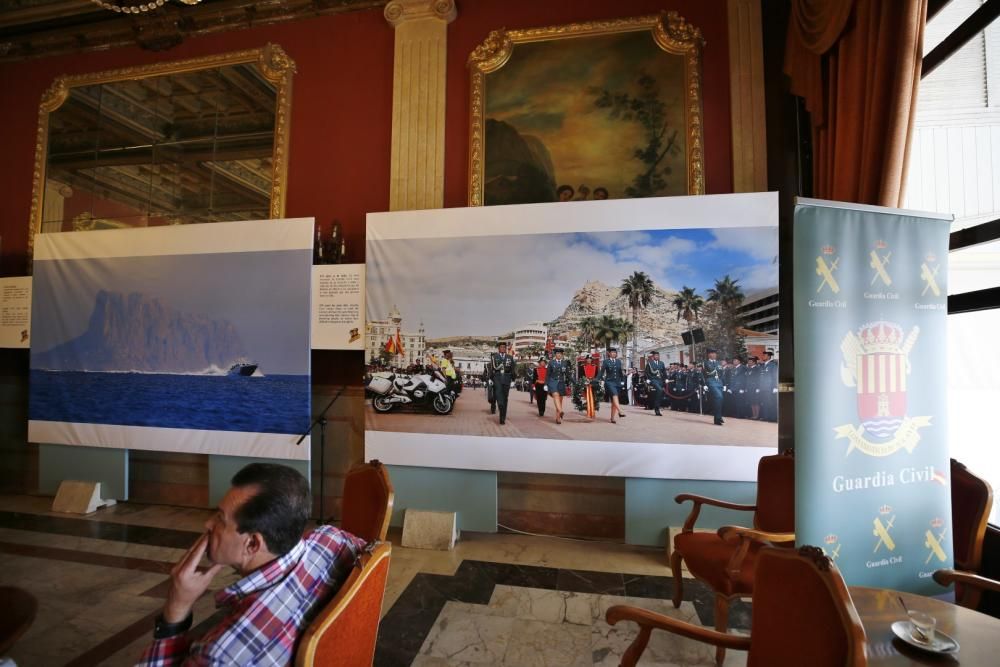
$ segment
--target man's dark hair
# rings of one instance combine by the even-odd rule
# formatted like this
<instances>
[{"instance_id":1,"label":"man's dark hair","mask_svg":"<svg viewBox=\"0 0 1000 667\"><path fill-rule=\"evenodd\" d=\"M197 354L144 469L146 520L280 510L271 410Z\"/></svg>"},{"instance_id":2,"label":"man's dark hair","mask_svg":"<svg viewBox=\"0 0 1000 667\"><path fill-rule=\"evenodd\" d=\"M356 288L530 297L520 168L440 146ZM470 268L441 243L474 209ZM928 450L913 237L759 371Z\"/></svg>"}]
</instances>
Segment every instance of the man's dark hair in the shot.
<instances>
[{"instance_id":1,"label":"man's dark hair","mask_svg":"<svg viewBox=\"0 0 1000 667\"><path fill-rule=\"evenodd\" d=\"M244 467L232 478L231 483L234 487L256 487L256 493L245 501L235 512L238 532L243 533L259 532L264 538L268 551L279 556L288 553L301 538L311 511L311 498L307 480L297 471L287 466L265 463L253 463Z\"/></svg>"},{"instance_id":2,"label":"man's dark hair","mask_svg":"<svg viewBox=\"0 0 1000 667\"><path fill-rule=\"evenodd\" d=\"M556 193L558 197L562 192L567 191L571 193L571 195L575 193L574 187L567 185L562 185L557 188Z\"/></svg>"},{"instance_id":3,"label":"man's dark hair","mask_svg":"<svg viewBox=\"0 0 1000 667\"><path fill-rule=\"evenodd\" d=\"M594 190L593 194L596 195L600 192L603 192L606 198L609 194L607 189L603 187L598 187Z\"/></svg>"}]
</instances>

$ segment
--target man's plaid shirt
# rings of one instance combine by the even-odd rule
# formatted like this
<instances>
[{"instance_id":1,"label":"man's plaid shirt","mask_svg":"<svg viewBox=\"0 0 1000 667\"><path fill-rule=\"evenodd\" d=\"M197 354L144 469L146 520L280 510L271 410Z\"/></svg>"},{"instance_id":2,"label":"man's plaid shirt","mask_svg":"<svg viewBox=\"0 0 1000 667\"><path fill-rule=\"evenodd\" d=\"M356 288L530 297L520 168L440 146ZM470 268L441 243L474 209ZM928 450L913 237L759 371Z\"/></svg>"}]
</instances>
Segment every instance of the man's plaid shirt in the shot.
<instances>
[{"instance_id":1,"label":"man's plaid shirt","mask_svg":"<svg viewBox=\"0 0 1000 667\"><path fill-rule=\"evenodd\" d=\"M195 643L185 634L153 641L137 664L143 667L157 667L175 665L291 665L297 640L309 623L345 580L366 543L358 538L331 526L321 526L304 538L289 552L216 594L216 605L230 610L225 618Z\"/></svg>"}]
</instances>

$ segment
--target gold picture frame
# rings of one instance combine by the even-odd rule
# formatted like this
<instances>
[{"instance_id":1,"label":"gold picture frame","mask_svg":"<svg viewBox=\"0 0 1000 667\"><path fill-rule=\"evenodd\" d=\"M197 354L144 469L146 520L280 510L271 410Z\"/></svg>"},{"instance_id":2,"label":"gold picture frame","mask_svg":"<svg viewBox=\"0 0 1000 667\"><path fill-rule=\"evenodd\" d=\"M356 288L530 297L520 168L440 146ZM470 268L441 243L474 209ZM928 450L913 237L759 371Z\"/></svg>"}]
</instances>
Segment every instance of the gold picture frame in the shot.
<instances>
[{"instance_id":1,"label":"gold picture frame","mask_svg":"<svg viewBox=\"0 0 1000 667\"><path fill-rule=\"evenodd\" d=\"M274 86L275 94L273 146L271 156L270 182L259 186L261 191L269 194L268 210L271 218L284 218L286 200L291 108L292 81L296 68L295 63L278 44L268 44L259 48L183 60L77 75L64 75L57 77L42 96L39 109L29 226L28 249L29 266L33 253L34 235L42 231L43 211L46 194L50 115L64 105L74 88L121 82L129 82L156 77L183 74L235 65L255 65L260 76ZM77 225L74 219L74 229L88 229L124 226L106 221L100 225L85 224Z\"/></svg>"},{"instance_id":2,"label":"gold picture frame","mask_svg":"<svg viewBox=\"0 0 1000 667\"><path fill-rule=\"evenodd\" d=\"M665 53L683 57L684 146L687 185L685 194L703 194L705 190L702 95L702 49L704 42L700 30L690 24L676 12L671 11L656 15L525 29L492 31L484 41L474 49L468 59L470 74L470 139L468 203L472 206L485 206L487 76L508 64L516 45L556 40L565 40L649 31L656 45Z\"/></svg>"}]
</instances>

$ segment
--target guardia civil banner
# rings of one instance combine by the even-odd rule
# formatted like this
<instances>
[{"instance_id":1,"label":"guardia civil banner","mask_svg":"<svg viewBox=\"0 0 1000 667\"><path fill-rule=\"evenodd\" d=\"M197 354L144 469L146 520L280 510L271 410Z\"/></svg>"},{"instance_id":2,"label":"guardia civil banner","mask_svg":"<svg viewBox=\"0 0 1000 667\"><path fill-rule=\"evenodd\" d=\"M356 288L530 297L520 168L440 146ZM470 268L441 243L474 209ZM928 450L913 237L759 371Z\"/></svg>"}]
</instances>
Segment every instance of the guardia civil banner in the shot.
<instances>
[{"instance_id":1,"label":"guardia civil banner","mask_svg":"<svg viewBox=\"0 0 1000 667\"><path fill-rule=\"evenodd\" d=\"M837 564L848 584L884 587L924 594L945 592L930 578L936 569L953 567L944 367L947 306L947 255L951 216L799 198L794 217L794 254L796 529L797 543L819 545Z\"/></svg>"}]
</instances>

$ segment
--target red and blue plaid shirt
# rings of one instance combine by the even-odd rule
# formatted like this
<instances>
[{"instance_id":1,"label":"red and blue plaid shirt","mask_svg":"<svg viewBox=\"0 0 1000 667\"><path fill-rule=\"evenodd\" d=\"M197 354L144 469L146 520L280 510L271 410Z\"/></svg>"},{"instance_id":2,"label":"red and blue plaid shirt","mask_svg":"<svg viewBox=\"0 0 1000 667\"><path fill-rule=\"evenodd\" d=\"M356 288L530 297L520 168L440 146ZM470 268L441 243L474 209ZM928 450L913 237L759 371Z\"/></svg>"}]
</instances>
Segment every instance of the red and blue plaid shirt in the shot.
<instances>
[{"instance_id":1,"label":"red and blue plaid shirt","mask_svg":"<svg viewBox=\"0 0 1000 667\"><path fill-rule=\"evenodd\" d=\"M346 579L365 544L360 538L331 526L321 526L304 538L289 552L216 594L216 605L230 609L228 615L197 642L192 642L187 633L152 641L137 665L145 667L164 667L174 665L285 665L292 663L298 638L322 607Z\"/></svg>"}]
</instances>

